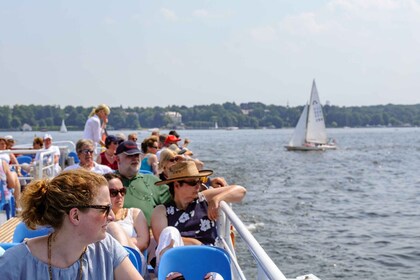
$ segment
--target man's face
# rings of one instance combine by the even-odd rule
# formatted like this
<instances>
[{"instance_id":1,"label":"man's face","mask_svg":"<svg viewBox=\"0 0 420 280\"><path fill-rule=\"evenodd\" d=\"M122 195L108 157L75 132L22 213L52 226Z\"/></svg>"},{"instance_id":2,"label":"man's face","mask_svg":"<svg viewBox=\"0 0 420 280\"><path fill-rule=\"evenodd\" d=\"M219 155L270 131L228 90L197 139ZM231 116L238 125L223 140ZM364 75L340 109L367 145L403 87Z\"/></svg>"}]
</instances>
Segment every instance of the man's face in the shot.
<instances>
[{"instance_id":1,"label":"man's face","mask_svg":"<svg viewBox=\"0 0 420 280\"><path fill-rule=\"evenodd\" d=\"M49 148L51 146L52 142L53 141L49 138L45 138L47 139L44 139L44 142L45 148Z\"/></svg>"},{"instance_id":2,"label":"man's face","mask_svg":"<svg viewBox=\"0 0 420 280\"><path fill-rule=\"evenodd\" d=\"M122 153L117 156L118 166L119 173L128 178L132 178L133 177L138 173L140 166L140 154L131 155L127 155L123 153Z\"/></svg>"}]
</instances>

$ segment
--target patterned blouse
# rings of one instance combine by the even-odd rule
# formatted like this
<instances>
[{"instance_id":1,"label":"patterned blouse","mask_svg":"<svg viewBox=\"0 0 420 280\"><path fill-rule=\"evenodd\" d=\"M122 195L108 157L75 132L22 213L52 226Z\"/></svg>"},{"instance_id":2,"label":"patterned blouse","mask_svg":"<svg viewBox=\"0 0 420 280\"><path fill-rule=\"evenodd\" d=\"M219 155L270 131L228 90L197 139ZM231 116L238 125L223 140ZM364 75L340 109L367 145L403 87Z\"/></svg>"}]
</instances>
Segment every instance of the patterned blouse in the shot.
<instances>
[{"instance_id":1,"label":"patterned blouse","mask_svg":"<svg viewBox=\"0 0 420 280\"><path fill-rule=\"evenodd\" d=\"M174 226L179 230L182 237L187 237L194 238L206 245L214 245L217 235L216 222L209 219L207 215L208 207L208 203L203 195L199 194L199 197L188 205L185 211L177 208L173 200L165 204L168 222L168 226Z\"/></svg>"}]
</instances>

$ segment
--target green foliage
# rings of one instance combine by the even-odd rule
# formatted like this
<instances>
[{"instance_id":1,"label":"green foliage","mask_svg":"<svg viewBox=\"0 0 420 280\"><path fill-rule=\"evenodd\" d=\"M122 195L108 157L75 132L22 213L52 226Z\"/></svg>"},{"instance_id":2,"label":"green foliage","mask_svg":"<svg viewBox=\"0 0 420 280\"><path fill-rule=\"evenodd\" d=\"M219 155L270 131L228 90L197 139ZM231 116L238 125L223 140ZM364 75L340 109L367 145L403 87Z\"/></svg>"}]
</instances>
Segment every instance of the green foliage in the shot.
<instances>
[{"instance_id":1,"label":"green foliage","mask_svg":"<svg viewBox=\"0 0 420 280\"><path fill-rule=\"evenodd\" d=\"M124 108L120 106L111 108L111 113L109 117L109 125L116 129L165 128L174 128L170 118L165 115L166 112L177 112L181 114L183 124L186 128L195 129L206 129L214 127L216 121L219 127L259 128L266 127L271 128L294 127L299 118L304 106L288 107L272 105L266 105L256 102L238 104L228 102L223 104L214 104L189 107L183 106L169 106L165 108L158 107L150 108L132 107ZM385 105L356 107L343 107L327 105L323 108L327 127L341 127L386 126L397 126L420 125L420 104L414 105L395 105L389 104ZM6 106L0 106L0 129L7 130L17 130L26 123L32 126L34 130L44 128L58 130L62 119L66 120L67 127L75 130L83 130L84 125L93 107L88 108L68 106L62 109L58 106L24 105L16 105L12 107Z\"/></svg>"}]
</instances>

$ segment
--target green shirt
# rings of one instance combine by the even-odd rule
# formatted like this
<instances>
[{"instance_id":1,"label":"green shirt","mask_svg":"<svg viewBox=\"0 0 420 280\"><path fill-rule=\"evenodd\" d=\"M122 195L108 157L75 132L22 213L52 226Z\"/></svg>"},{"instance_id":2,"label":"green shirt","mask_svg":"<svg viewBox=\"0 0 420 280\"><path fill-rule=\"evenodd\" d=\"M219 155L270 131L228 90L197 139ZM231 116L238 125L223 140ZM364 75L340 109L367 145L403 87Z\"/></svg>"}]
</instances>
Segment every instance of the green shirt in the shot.
<instances>
[{"instance_id":1,"label":"green shirt","mask_svg":"<svg viewBox=\"0 0 420 280\"><path fill-rule=\"evenodd\" d=\"M125 196L124 205L125 208L129 208L133 207L141 209L145 216L147 220L149 226L150 226L151 216L153 210L155 206L171 201L171 196L167 185L156 186L154 182L160 181L160 179L154 175L144 174L138 174L134 177L130 179L125 178L120 174L122 176L122 181L123 185L127 188L127 192ZM118 171L116 173L120 173Z\"/></svg>"}]
</instances>

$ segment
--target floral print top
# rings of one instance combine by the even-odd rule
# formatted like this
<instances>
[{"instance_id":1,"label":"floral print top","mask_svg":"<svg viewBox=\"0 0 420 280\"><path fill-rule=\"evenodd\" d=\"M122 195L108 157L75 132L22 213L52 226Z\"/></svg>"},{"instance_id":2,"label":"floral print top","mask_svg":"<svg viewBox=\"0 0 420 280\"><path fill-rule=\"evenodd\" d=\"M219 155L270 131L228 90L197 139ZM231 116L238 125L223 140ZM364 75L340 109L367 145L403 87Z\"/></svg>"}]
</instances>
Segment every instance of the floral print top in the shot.
<instances>
[{"instance_id":1,"label":"floral print top","mask_svg":"<svg viewBox=\"0 0 420 280\"><path fill-rule=\"evenodd\" d=\"M182 237L187 237L194 238L206 245L214 245L217 235L216 222L209 219L207 215L208 204L203 195L199 195L199 197L188 205L185 211L177 208L173 200L165 204L168 222L168 226L174 226L179 230Z\"/></svg>"}]
</instances>

